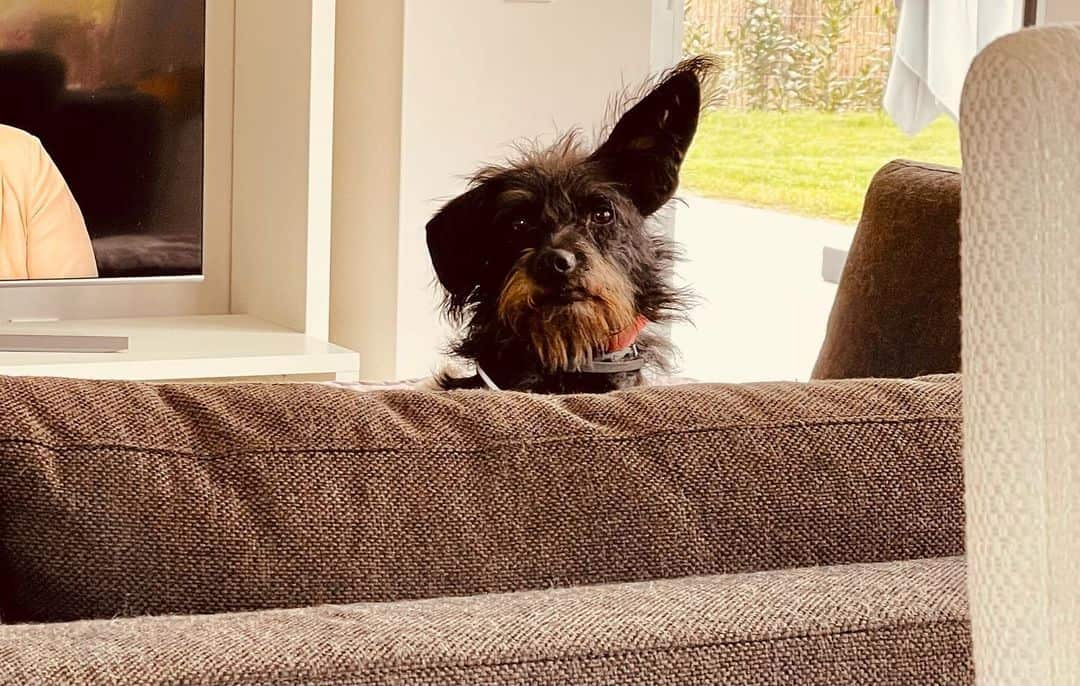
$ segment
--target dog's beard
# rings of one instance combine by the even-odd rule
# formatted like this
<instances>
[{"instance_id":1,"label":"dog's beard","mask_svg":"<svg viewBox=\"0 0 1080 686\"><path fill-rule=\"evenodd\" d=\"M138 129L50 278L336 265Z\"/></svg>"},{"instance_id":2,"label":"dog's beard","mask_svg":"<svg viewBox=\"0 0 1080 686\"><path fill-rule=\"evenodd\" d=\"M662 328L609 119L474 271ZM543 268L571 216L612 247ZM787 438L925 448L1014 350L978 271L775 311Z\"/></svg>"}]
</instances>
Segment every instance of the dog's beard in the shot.
<instances>
[{"instance_id":1,"label":"dog's beard","mask_svg":"<svg viewBox=\"0 0 1080 686\"><path fill-rule=\"evenodd\" d=\"M531 250L520 258L506 280L498 302L498 316L519 338L530 342L542 366L548 371L576 371L587 365L597 351L604 351L615 334L633 324L637 316L631 283L625 275L594 251L586 255L588 268L577 284L587 297L567 303L546 303L542 301L544 289L533 281L525 269Z\"/></svg>"}]
</instances>

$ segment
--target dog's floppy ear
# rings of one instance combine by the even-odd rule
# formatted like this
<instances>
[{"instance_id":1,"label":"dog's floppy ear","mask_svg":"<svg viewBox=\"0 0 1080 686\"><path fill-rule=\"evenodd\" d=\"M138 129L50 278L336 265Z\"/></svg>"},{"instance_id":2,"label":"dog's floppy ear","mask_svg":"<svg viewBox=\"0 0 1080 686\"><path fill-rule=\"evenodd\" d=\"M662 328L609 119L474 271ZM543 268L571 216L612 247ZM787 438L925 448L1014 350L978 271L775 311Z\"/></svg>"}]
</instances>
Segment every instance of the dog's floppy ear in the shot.
<instances>
[{"instance_id":1,"label":"dog's floppy ear","mask_svg":"<svg viewBox=\"0 0 1080 686\"><path fill-rule=\"evenodd\" d=\"M491 201L493 192L488 183L482 183L444 205L426 225L426 238L429 252L437 278L447 292L447 309L452 313L458 312L466 305L484 265L484 250L477 244L482 235L482 228L490 222L492 212Z\"/></svg>"},{"instance_id":2,"label":"dog's floppy ear","mask_svg":"<svg viewBox=\"0 0 1080 686\"><path fill-rule=\"evenodd\" d=\"M683 61L663 77L653 89L621 117L606 140L593 154L590 159L600 165L612 179L624 185L639 212L644 216L650 215L672 198L678 185L680 167L696 131L702 104L703 84L713 68L713 62L707 58L699 57Z\"/></svg>"}]
</instances>

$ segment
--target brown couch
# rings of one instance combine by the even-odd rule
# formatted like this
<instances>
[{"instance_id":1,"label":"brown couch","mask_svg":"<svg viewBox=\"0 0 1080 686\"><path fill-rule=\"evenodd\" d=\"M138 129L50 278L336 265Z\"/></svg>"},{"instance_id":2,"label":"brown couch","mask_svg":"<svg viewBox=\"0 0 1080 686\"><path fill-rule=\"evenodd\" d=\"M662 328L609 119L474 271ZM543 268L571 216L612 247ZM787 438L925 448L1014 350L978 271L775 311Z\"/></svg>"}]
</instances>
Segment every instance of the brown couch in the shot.
<instances>
[{"instance_id":1,"label":"brown couch","mask_svg":"<svg viewBox=\"0 0 1080 686\"><path fill-rule=\"evenodd\" d=\"M927 374L960 372L961 344L960 237L960 170L904 160L896 160L884 166L873 178L866 195L862 215L843 272L828 323L827 334L812 374L815 379L878 377L909 378Z\"/></svg>"},{"instance_id":2,"label":"brown couch","mask_svg":"<svg viewBox=\"0 0 1080 686\"><path fill-rule=\"evenodd\" d=\"M361 394L319 385L164 385L0 377L0 684L374 684L378 683L933 684L971 683L972 675L964 578L959 379L941 376L918 379L657 387L595 396L543 397L512 393L391 391Z\"/></svg>"}]
</instances>

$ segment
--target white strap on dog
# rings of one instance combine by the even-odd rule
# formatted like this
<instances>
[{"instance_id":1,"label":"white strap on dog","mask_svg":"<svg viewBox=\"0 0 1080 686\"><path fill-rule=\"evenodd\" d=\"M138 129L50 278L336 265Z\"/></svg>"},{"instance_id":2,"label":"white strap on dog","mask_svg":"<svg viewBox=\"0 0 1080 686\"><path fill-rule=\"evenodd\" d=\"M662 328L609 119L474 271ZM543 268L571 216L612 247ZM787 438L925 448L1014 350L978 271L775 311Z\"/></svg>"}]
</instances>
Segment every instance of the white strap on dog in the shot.
<instances>
[{"instance_id":1,"label":"white strap on dog","mask_svg":"<svg viewBox=\"0 0 1080 686\"><path fill-rule=\"evenodd\" d=\"M482 368L479 364L476 364L476 370L479 376L489 390L497 391L501 390L494 382L491 378Z\"/></svg>"}]
</instances>

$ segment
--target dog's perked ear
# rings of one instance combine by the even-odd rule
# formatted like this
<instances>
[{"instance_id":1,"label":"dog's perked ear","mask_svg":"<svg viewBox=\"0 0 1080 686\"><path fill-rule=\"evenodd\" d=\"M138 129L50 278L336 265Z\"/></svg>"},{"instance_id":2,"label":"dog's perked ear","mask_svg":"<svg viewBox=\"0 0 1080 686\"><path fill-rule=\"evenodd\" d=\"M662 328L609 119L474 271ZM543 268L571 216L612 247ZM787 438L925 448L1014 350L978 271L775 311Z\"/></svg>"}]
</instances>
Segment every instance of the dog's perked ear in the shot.
<instances>
[{"instance_id":1,"label":"dog's perked ear","mask_svg":"<svg viewBox=\"0 0 1080 686\"><path fill-rule=\"evenodd\" d=\"M702 104L703 85L715 65L709 58L699 57L683 61L673 69L646 95L621 117L604 143L589 158L601 166L613 180L623 185L642 216L651 215L673 197L678 185L680 168L696 131Z\"/></svg>"},{"instance_id":2,"label":"dog's perked ear","mask_svg":"<svg viewBox=\"0 0 1080 686\"><path fill-rule=\"evenodd\" d=\"M452 200L442 207L426 225L426 239L429 252L437 278L447 292L447 308L452 314L464 308L472 291L476 288L478 275L482 273L485 252L476 246L481 237L482 229L490 219L492 190L483 183Z\"/></svg>"}]
</instances>

